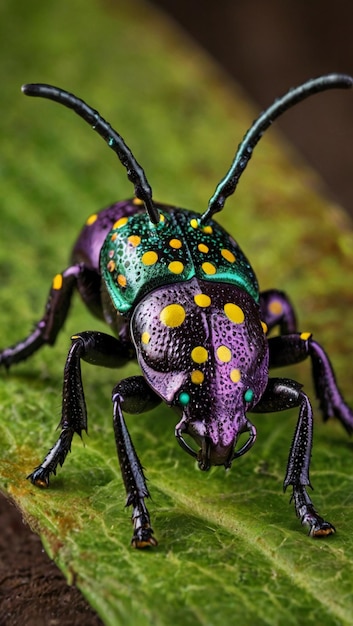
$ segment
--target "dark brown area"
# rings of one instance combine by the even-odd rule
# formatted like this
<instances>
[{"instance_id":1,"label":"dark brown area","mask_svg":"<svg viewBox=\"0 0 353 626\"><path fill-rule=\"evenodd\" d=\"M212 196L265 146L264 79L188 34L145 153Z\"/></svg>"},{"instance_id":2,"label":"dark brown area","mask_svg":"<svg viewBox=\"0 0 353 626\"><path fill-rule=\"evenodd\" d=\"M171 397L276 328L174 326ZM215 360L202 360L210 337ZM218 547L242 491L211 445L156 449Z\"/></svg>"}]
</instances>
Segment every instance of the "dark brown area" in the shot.
<instances>
[{"instance_id":1,"label":"dark brown area","mask_svg":"<svg viewBox=\"0 0 353 626\"><path fill-rule=\"evenodd\" d=\"M353 5L345 0L337 0L333 3L325 0L298 0L291 2L280 0L250 0L246 2L234 0L205 0L193 3L188 0L154 0L154 4L166 9L227 69L258 103L264 106L290 86L301 82L309 77L332 71L353 72L352 36ZM63 576L43 551L40 540L25 526L17 509L0 496L0 626L53 626L98 625L102 623L87 604L77 589L68 586ZM282 128L308 159L322 174L336 198L353 214L353 190L351 172L353 133L352 97L337 94L315 99L314 103L308 103L286 115L281 122Z\"/></svg>"},{"instance_id":2,"label":"dark brown area","mask_svg":"<svg viewBox=\"0 0 353 626\"><path fill-rule=\"evenodd\" d=\"M44 552L39 537L33 534L23 522L19 511L0 494L0 626L84 626L101 626L102 622L90 607L81 594L75 587L68 586L64 577L55 565Z\"/></svg>"},{"instance_id":3,"label":"dark brown area","mask_svg":"<svg viewBox=\"0 0 353 626\"><path fill-rule=\"evenodd\" d=\"M353 4L344 0L337 0L333 3L326 0L245 0L204 0L198 3L187 0L153 0L153 4L160 6L171 15L226 69L254 100L260 108L264 108L291 87L300 84L309 78L332 72L353 73L353 53L352 40ZM339 202L353 215L352 155L353 133L352 96L348 93L337 91L317 96L286 113L276 124L316 170L320 172L333 198ZM235 137L236 145L240 138Z\"/></svg>"}]
</instances>

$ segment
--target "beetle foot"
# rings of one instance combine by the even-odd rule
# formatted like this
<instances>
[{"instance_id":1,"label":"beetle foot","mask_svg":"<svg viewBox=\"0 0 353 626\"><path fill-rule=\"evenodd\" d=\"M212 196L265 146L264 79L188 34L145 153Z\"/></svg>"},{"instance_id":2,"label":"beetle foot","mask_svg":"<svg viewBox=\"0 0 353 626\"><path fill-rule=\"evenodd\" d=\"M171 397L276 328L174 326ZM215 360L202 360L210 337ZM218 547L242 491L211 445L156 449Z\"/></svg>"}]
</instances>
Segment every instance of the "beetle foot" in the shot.
<instances>
[{"instance_id":1,"label":"beetle foot","mask_svg":"<svg viewBox=\"0 0 353 626\"><path fill-rule=\"evenodd\" d=\"M131 546L137 549L143 549L157 546L158 544L157 540L153 536L153 530L150 523L150 520L148 511L143 500L141 500L134 509L131 520L134 528L134 533L131 542Z\"/></svg>"},{"instance_id":2,"label":"beetle foot","mask_svg":"<svg viewBox=\"0 0 353 626\"><path fill-rule=\"evenodd\" d=\"M157 546L158 544L157 540L153 536L153 530L149 525L143 528L139 528L137 532L135 532L132 538L131 543L131 547L138 549L143 549Z\"/></svg>"},{"instance_id":3,"label":"beetle foot","mask_svg":"<svg viewBox=\"0 0 353 626\"><path fill-rule=\"evenodd\" d=\"M322 537L328 537L336 532L335 527L329 522L327 522L318 515L314 524L310 522L310 527L308 535L311 537L315 537L320 540ZM305 521L301 523L307 524L308 522Z\"/></svg>"},{"instance_id":4,"label":"beetle foot","mask_svg":"<svg viewBox=\"0 0 353 626\"><path fill-rule=\"evenodd\" d=\"M329 522L325 520L320 516L312 509L311 513L308 511L302 516L301 521L302 525L309 526L309 530L308 535L315 538L322 538L326 537L335 533L336 531L335 527Z\"/></svg>"},{"instance_id":5,"label":"beetle foot","mask_svg":"<svg viewBox=\"0 0 353 626\"><path fill-rule=\"evenodd\" d=\"M32 473L27 476L27 479L31 481L32 484L38 487L43 488L48 488L49 486L49 480L50 472L46 469L41 466L38 466Z\"/></svg>"},{"instance_id":6,"label":"beetle foot","mask_svg":"<svg viewBox=\"0 0 353 626\"><path fill-rule=\"evenodd\" d=\"M333 534L336 532L335 527L320 516L315 509L313 504L306 490L305 486L301 485L293 486L293 493L292 498L294 502L297 515L301 521L301 524L309 528L308 535L315 538L323 538Z\"/></svg>"}]
</instances>

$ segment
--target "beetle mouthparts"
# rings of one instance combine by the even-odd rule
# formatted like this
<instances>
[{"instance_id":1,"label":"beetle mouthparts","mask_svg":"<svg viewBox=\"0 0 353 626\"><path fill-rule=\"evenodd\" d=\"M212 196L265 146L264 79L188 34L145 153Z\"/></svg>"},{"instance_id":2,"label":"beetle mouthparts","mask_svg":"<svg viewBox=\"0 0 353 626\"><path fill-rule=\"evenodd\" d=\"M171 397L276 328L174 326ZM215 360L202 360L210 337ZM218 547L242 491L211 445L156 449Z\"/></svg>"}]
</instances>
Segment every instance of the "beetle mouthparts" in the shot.
<instances>
[{"instance_id":1,"label":"beetle mouthparts","mask_svg":"<svg viewBox=\"0 0 353 626\"><path fill-rule=\"evenodd\" d=\"M250 450L256 440L257 432L255 426L250 422L248 422L246 431L249 435L248 439L239 450L235 450L236 441L228 446L212 446L212 442L210 438L206 436L198 437L197 442L202 446L197 453L184 439L183 434L188 432L185 424L177 424L175 431L175 435L179 444L187 453L198 461L199 470L208 471L212 465L223 465L228 470L231 466L233 460L243 455Z\"/></svg>"},{"instance_id":2,"label":"beetle mouthparts","mask_svg":"<svg viewBox=\"0 0 353 626\"><path fill-rule=\"evenodd\" d=\"M198 459L198 455L194 449L189 446L185 440L182 435L182 433L186 432L186 430L185 425L181 426L177 425L175 429L175 437L176 437L179 444L184 450L185 451L193 457Z\"/></svg>"},{"instance_id":3,"label":"beetle mouthparts","mask_svg":"<svg viewBox=\"0 0 353 626\"><path fill-rule=\"evenodd\" d=\"M209 437L203 437L201 447L197 456L199 469L203 471L208 471L212 465L211 460L211 443Z\"/></svg>"}]
</instances>

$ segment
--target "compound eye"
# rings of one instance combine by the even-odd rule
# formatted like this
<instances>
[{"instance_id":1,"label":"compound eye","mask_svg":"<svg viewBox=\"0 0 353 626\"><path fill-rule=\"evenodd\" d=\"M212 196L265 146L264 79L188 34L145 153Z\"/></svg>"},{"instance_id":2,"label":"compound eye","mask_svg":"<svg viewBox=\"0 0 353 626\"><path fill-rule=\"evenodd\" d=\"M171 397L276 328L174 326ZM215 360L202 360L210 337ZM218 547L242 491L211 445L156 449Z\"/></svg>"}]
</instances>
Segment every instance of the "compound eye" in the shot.
<instances>
[{"instance_id":1,"label":"compound eye","mask_svg":"<svg viewBox=\"0 0 353 626\"><path fill-rule=\"evenodd\" d=\"M190 400L190 395L186 392L181 392L178 397L178 399L179 403L183 406L187 406L189 404Z\"/></svg>"},{"instance_id":2,"label":"compound eye","mask_svg":"<svg viewBox=\"0 0 353 626\"><path fill-rule=\"evenodd\" d=\"M253 400L254 396L254 391L250 388L244 392L244 398L245 402L249 403Z\"/></svg>"}]
</instances>

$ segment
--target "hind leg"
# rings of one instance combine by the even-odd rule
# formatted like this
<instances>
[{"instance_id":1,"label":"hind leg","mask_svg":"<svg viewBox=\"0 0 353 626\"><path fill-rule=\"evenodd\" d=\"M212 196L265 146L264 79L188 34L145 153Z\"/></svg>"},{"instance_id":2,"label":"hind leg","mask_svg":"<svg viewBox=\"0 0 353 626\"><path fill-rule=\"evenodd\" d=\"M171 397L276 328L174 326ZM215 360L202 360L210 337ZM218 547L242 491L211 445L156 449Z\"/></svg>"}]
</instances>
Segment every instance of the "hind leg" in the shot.
<instances>
[{"instance_id":1,"label":"hind leg","mask_svg":"<svg viewBox=\"0 0 353 626\"><path fill-rule=\"evenodd\" d=\"M25 339L10 347L6 348L0 352L0 365L4 365L7 369L12 365L20 362L26 359L46 344L53 345L60 330L65 322L69 309L73 292L77 285L77 280L84 272L84 266L77 264L69 267L63 272L54 277L45 308L44 314L40 321L36 324L34 329Z\"/></svg>"}]
</instances>

